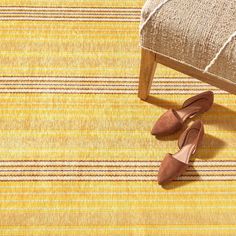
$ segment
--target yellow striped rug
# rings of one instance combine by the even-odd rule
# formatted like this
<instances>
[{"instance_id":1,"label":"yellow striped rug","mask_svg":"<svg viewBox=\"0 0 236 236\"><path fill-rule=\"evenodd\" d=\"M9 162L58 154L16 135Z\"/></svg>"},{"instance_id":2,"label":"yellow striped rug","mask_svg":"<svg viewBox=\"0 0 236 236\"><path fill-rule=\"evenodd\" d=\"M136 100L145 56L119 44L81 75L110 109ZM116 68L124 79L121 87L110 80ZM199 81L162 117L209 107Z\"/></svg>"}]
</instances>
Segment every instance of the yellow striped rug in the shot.
<instances>
[{"instance_id":1,"label":"yellow striped rug","mask_svg":"<svg viewBox=\"0 0 236 236\"><path fill-rule=\"evenodd\" d=\"M1 132L0 163L0 235L174 235L236 235L236 128L236 109L235 96L172 70L159 65L151 92L154 96L148 104L137 99L137 92L140 56L138 28L139 24L140 10L144 2L140 0L90 0L58 0L54 1L42 0L2 0L0 7L0 107L0 128ZM187 97L206 90L212 90L215 94L215 103L209 112L197 117L202 119L205 125L204 144L193 157L187 172L165 190L156 184L157 170L166 152L174 153L178 150L177 140L180 133L158 140L150 135L150 131L157 118L170 107L178 108Z\"/></svg>"}]
</instances>

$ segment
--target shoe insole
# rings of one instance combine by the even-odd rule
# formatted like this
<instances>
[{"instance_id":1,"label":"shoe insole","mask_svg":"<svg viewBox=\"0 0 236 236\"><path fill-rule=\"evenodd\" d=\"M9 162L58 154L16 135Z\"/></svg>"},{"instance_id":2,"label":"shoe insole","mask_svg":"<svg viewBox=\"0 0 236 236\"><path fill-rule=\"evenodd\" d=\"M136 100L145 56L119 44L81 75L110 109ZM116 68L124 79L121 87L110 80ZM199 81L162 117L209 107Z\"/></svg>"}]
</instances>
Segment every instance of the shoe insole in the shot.
<instances>
[{"instance_id":1,"label":"shoe insole","mask_svg":"<svg viewBox=\"0 0 236 236\"><path fill-rule=\"evenodd\" d=\"M178 110L176 110L177 113L183 122L189 117L198 112L204 107L207 99L206 98L203 98L199 99L190 104L184 108L182 108Z\"/></svg>"},{"instance_id":2,"label":"shoe insole","mask_svg":"<svg viewBox=\"0 0 236 236\"><path fill-rule=\"evenodd\" d=\"M178 160L184 163L188 164L190 157L195 147L196 143L194 143L199 132L199 129L194 128L190 129L186 135L184 143L182 148L176 153L171 156Z\"/></svg>"}]
</instances>

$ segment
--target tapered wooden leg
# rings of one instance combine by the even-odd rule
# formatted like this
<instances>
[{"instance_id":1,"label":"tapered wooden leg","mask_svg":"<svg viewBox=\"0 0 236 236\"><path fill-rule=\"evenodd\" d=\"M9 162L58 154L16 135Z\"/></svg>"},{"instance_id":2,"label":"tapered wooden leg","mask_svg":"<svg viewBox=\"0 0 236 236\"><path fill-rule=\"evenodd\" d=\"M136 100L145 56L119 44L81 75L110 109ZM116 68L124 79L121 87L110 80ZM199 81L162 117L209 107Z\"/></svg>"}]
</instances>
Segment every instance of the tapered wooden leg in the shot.
<instances>
[{"instance_id":1,"label":"tapered wooden leg","mask_svg":"<svg viewBox=\"0 0 236 236\"><path fill-rule=\"evenodd\" d=\"M152 52L148 50L142 48L141 53L140 75L139 78L139 86L138 97L143 100L146 100L149 94L152 82L155 72L157 63L155 59L155 53Z\"/></svg>"}]
</instances>

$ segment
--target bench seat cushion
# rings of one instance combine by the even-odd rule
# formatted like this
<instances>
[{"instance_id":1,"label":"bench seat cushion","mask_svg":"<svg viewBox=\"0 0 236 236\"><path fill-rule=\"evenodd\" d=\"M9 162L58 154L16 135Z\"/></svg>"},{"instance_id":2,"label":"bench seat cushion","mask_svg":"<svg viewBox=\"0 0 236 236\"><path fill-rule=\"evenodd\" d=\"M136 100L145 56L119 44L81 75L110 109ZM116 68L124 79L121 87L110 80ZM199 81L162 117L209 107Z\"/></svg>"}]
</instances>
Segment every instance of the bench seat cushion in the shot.
<instances>
[{"instance_id":1,"label":"bench seat cushion","mask_svg":"<svg viewBox=\"0 0 236 236\"><path fill-rule=\"evenodd\" d=\"M156 0L147 0L142 8L141 17L140 28L142 28L140 32L140 46L164 55L203 71L206 67L216 55L224 44L236 30L236 0L229 0L225 1L221 0L171 0L165 2L159 10L154 11L157 6L164 1ZM228 80L236 84L236 37L234 37L226 46L213 65L209 68L208 72L224 80ZM149 17L152 12L153 14Z\"/></svg>"}]
</instances>

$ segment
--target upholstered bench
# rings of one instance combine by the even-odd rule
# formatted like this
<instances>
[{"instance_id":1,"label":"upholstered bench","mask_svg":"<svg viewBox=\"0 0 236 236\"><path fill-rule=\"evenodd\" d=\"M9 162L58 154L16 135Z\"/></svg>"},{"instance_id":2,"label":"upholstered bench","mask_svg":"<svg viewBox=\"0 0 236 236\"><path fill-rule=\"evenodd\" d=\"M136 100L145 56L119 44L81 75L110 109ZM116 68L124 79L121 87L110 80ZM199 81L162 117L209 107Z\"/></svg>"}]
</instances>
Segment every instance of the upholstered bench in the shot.
<instances>
[{"instance_id":1,"label":"upholstered bench","mask_svg":"<svg viewBox=\"0 0 236 236\"><path fill-rule=\"evenodd\" d=\"M139 97L145 101L148 97L157 62L159 63L198 79L228 92L236 94L236 0L162 0L147 0L144 5L141 12L140 33L141 59L139 86Z\"/></svg>"}]
</instances>

